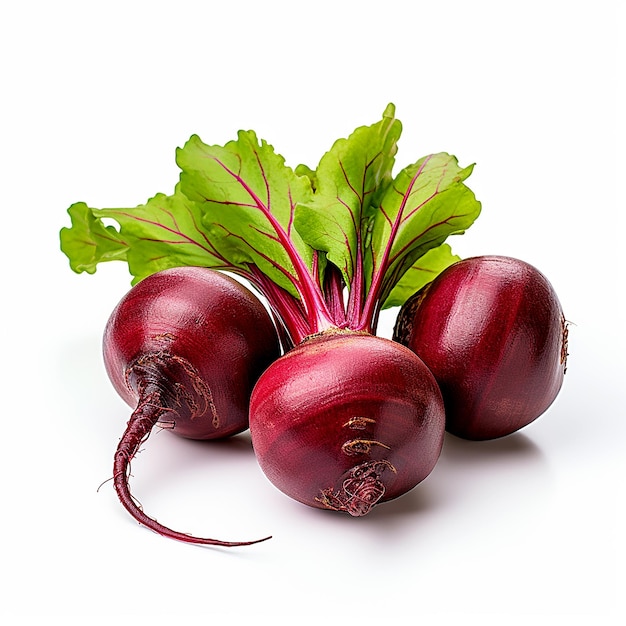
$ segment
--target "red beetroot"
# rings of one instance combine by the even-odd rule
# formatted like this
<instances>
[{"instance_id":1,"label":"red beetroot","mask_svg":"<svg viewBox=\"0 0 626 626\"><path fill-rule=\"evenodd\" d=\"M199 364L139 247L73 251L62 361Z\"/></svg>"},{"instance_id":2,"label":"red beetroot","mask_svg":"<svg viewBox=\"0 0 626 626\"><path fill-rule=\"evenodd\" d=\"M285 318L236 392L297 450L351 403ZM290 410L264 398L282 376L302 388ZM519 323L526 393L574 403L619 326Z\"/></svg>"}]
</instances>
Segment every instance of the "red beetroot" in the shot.
<instances>
[{"instance_id":1,"label":"red beetroot","mask_svg":"<svg viewBox=\"0 0 626 626\"><path fill-rule=\"evenodd\" d=\"M165 536L187 542L229 546L253 542L229 542L198 538L166 528L142 512L131 496L128 483L129 463L154 426L167 428L177 435L197 439L223 438L248 428L248 405L252 388L261 373L279 354L278 340L273 323L260 301L245 287L226 275L205 268L181 267L156 273L142 280L125 295L112 313L105 329L103 347L106 370L116 390L127 403L135 408L117 448L114 464L114 485L122 504L137 521Z\"/></svg>"},{"instance_id":2,"label":"red beetroot","mask_svg":"<svg viewBox=\"0 0 626 626\"><path fill-rule=\"evenodd\" d=\"M292 498L314 507L345 511L354 516L365 515L376 503L392 499L410 490L431 472L440 454L444 431L444 407L440 392L432 375L421 361L409 350L389 340L365 333L330 331L304 341L270 366L255 386L251 399L250 426L253 443L260 466L273 484Z\"/></svg>"},{"instance_id":3,"label":"red beetroot","mask_svg":"<svg viewBox=\"0 0 626 626\"><path fill-rule=\"evenodd\" d=\"M559 301L551 284L537 269L522 261L508 257L482 256L460 261L445 270L429 285L406 302L400 311L393 338L415 351L432 371L441 388L446 406L446 427L448 431L463 438L480 440L497 438L515 432L540 416L554 401L562 385L567 358L567 326Z\"/></svg>"}]
</instances>

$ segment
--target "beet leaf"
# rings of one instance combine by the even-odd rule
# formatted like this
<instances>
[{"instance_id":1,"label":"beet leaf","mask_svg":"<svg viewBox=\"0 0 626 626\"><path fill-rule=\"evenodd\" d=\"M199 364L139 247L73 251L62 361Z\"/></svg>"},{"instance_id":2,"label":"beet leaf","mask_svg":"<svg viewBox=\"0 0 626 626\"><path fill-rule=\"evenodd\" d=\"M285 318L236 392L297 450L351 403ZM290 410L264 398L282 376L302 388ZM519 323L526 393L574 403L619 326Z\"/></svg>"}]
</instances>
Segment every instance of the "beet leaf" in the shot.
<instances>
[{"instance_id":1,"label":"beet leaf","mask_svg":"<svg viewBox=\"0 0 626 626\"><path fill-rule=\"evenodd\" d=\"M391 103L377 123L357 128L350 136L336 141L314 170L303 165L292 170L268 142L258 139L254 131L239 131L237 139L220 146L206 144L195 134L175 153L181 180L171 195L159 194L136 208L95 209L78 202L68 209L73 225L61 230L61 247L74 271L94 273L98 263L113 260L127 261L134 283L158 271L176 266L195 265L230 271L247 278L266 297L275 314L281 319L292 343L332 327L375 332L379 309L403 304L406 299L458 258L444 242L450 235L464 232L480 214L480 204L464 183L473 167L460 168L455 157L446 153L430 154L393 175L398 140L402 129Z\"/></svg>"},{"instance_id":2,"label":"beet leaf","mask_svg":"<svg viewBox=\"0 0 626 626\"><path fill-rule=\"evenodd\" d=\"M408 269L427 251L440 245L451 235L464 233L479 215L481 206L470 189L462 182L471 174L473 167L460 168L455 157L446 153L430 154L402 170L387 188L370 224L371 244L365 259L366 277L371 276L371 281L366 284L367 296L358 328L368 328L375 316L380 304L386 301L391 291Z\"/></svg>"},{"instance_id":3,"label":"beet leaf","mask_svg":"<svg viewBox=\"0 0 626 626\"><path fill-rule=\"evenodd\" d=\"M351 325L363 306L365 281L363 264L367 228L371 207L376 205L380 196L392 180L392 170L402 125L395 118L395 107L390 104L385 111L381 121L373 125L358 128L348 138L336 141L332 147L321 159L314 176L315 192L310 202L297 207L295 218L295 226L304 240L317 250L325 252L329 261L339 268L349 292L347 323Z\"/></svg>"},{"instance_id":4,"label":"beet leaf","mask_svg":"<svg viewBox=\"0 0 626 626\"><path fill-rule=\"evenodd\" d=\"M129 247L120 234L113 226L106 226L98 216L96 211L90 208L83 202L76 202L67 209L71 219L71 228L65 227L60 230L61 249L69 257L71 269L77 273L86 272L91 274L95 273L98 263L115 260L127 261L127 254Z\"/></svg>"},{"instance_id":5,"label":"beet leaf","mask_svg":"<svg viewBox=\"0 0 626 626\"><path fill-rule=\"evenodd\" d=\"M198 204L203 214L203 224L218 248L236 266L255 265L276 283L295 296L300 295L299 286L303 273L311 275L315 273L313 251L292 227L296 203L309 201L313 193L309 179L295 174L265 141L260 142L252 131L240 131L237 140L227 143L224 147L205 145L195 134L177 153L177 162L181 169L181 189L188 198Z\"/></svg>"},{"instance_id":6,"label":"beet leaf","mask_svg":"<svg viewBox=\"0 0 626 626\"><path fill-rule=\"evenodd\" d=\"M453 254L449 244L445 243L437 247L430 249L409 268L395 285L382 305L382 309L401 306L414 294L433 280L441 272L449 266L462 259L457 255Z\"/></svg>"},{"instance_id":7,"label":"beet leaf","mask_svg":"<svg viewBox=\"0 0 626 626\"><path fill-rule=\"evenodd\" d=\"M61 229L61 247L70 259L72 270L94 273L98 263L113 260L126 260L134 283L160 270L187 265L203 266L219 269L236 269L220 256L202 227L200 208L177 189L173 195L158 194L142 205L132 208L93 209L82 203L73 204L68 210L72 220L72 227ZM103 219L114 219L119 224L119 231L112 225L105 226Z\"/></svg>"}]
</instances>

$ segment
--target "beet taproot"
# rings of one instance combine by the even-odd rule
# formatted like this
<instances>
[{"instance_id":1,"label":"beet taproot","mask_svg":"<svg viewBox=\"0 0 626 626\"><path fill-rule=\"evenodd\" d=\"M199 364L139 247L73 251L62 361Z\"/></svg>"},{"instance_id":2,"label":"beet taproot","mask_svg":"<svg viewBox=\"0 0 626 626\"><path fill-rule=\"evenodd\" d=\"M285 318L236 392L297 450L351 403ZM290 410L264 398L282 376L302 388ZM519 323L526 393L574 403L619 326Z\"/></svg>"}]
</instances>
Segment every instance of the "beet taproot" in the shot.
<instances>
[{"instance_id":1,"label":"beet taproot","mask_svg":"<svg viewBox=\"0 0 626 626\"><path fill-rule=\"evenodd\" d=\"M274 324L259 299L249 290L231 277L210 269L194 267L182 267L157 272L139 282L123 297L110 316L104 332L103 351L106 370L117 392L134 410L115 453L114 468L114 485L121 503L138 522L165 536L187 542L217 545L244 545L252 542L229 542L195 537L169 529L147 516L134 500L128 483L131 460L154 427L159 426L183 437L202 440L223 438L247 430L249 399L255 382L268 365L279 356L279 344Z\"/></svg>"}]
</instances>

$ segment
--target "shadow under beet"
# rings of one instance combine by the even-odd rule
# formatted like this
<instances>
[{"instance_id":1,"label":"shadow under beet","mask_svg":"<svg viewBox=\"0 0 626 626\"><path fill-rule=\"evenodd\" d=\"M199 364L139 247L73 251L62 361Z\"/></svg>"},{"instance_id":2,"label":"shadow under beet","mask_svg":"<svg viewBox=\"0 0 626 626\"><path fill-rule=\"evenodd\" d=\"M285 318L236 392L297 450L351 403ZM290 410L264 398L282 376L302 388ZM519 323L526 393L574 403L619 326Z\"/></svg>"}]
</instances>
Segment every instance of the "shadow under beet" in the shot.
<instances>
[{"instance_id":1,"label":"shadow under beet","mask_svg":"<svg viewBox=\"0 0 626 626\"><path fill-rule=\"evenodd\" d=\"M489 441L468 441L446 433L442 453L436 466L428 477L409 492L396 499L376 505L366 517L369 522L377 524L397 518L420 517L443 514L450 509L461 509L470 501L490 506L489 502L501 506L514 500L519 496L542 497L550 483L550 470L548 460L539 446L525 434L519 432L502 438Z\"/></svg>"}]
</instances>

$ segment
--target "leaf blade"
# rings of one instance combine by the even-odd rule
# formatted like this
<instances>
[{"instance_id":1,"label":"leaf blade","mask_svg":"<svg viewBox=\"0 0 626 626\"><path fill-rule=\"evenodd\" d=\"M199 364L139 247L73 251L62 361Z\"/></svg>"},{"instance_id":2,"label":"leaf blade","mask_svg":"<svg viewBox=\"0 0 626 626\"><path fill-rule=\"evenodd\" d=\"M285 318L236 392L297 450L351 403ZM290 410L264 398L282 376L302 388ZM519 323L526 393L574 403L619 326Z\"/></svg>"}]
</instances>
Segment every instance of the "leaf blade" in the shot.
<instances>
[{"instance_id":1,"label":"leaf blade","mask_svg":"<svg viewBox=\"0 0 626 626\"><path fill-rule=\"evenodd\" d=\"M72 227L61 230L62 248L70 260L73 271L94 273L99 263L111 260L127 261L134 283L151 274L168 268L189 265L209 267L216 269L234 269L227 261L220 256L201 226L201 214L198 206L183 195L177 187L173 195L158 194L142 205L132 208L91 208L82 202L70 208L72 219ZM119 229L105 225L103 221L108 218L118 223ZM103 241L111 242L105 248ZM85 248L85 242L92 242Z\"/></svg>"},{"instance_id":2,"label":"leaf blade","mask_svg":"<svg viewBox=\"0 0 626 626\"><path fill-rule=\"evenodd\" d=\"M265 141L259 141L253 131L240 131L237 139L222 146L205 145L196 134L177 152L177 162L181 170L180 184L183 192L201 207L203 224L212 237L213 243L223 256L235 265L254 264L274 282L294 295L298 295L297 283L302 279L302 262L309 273L314 274L314 252L302 239L293 226L295 208L298 202L307 202L312 193L311 182L308 177L298 175L286 165L283 158Z\"/></svg>"},{"instance_id":3,"label":"leaf blade","mask_svg":"<svg viewBox=\"0 0 626 626\"><path fill-rule=\"evenodd\" d=\"M426 252L441 245L450 235L464 233L480 214L481 204L464 182L472 172L473 166L459 167L456 157L443 152L426 156L401 171L387 190L373 219L371 253L368 258L373 279L368 296L372 302L377 299L384 302L404 273Z\"/></svg>"},{"instance_id":4,"label":"leaf blade","mask_svg":"<svg viewBox=\"0 0 626 626\"><path fill-rule=\"evenodd\" d=\"M386 108L381 120L373 125L359 127L346 138L337 140L320 161L314 177L316 188L311 203L298 206L295 218L295 227L311 246L325 253L328 259L340 269L347 285L352 284L360 262L363 223L372 206L390 181L399 139L402 129L401 124L395 117L395 107L391 104Z\"/></svg>"},{"instance_id":5,"label":"leaf blade","mask_svg":"<svg viewBox=\"0 0 626 626\"><path fill-rule=\"evenodd\" d=\"M445 243L429 250L416 261L403 275L395 285L382 305L382 310L397 306L401 306L414 294L436 278L438 274L451 265L461 260L460 256L453 254L449 244Z\"/></svg>"},{"instance_id":6,"label":"leaf blade","mask_svg":"<svg viewBox=\"0 0 626 626\"><path fill-rule=\"evenodd\" d=\"M71 219L71 227L63 227L60 232L60 246L62 251L68 258L71 269L77 273L85 272L92 274L96 272L97 265L102 262L117 260L127 260L128 245L114 227L105 225L84 202L78 202L71 205L67 211Z\"/></svg>"}]
</instances>

